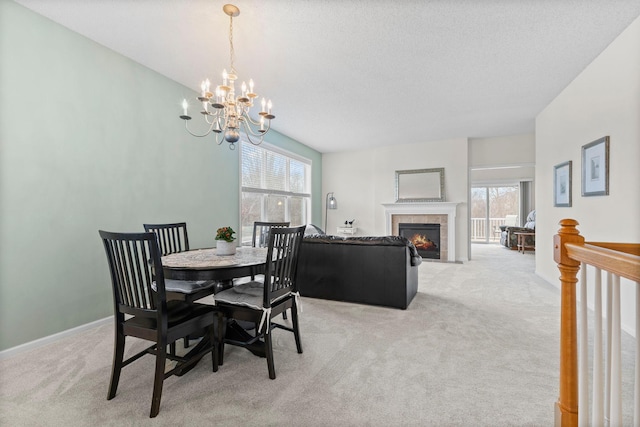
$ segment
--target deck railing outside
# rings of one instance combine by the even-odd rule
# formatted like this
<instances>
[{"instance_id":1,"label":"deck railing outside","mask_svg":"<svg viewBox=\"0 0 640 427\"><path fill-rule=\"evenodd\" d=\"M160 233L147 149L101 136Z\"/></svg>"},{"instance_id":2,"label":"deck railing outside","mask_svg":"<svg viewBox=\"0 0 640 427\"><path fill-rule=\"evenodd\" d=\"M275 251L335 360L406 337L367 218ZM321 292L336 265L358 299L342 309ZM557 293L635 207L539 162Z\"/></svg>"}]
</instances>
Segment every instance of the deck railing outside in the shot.
<instances>
[{"instance_id":1,"label":"deck railing outside","mask_svg":"<svg viewBox=\"0 0 640 427\"><path fill-rule=\"evenodd\" d=\"M487 218L471 218L471 242L484 242L488 240L490 242L499 242L500 238L500 226L505 224L505 218L489 218L489 226L487 231Z\"/></svg>"}]
</instances>

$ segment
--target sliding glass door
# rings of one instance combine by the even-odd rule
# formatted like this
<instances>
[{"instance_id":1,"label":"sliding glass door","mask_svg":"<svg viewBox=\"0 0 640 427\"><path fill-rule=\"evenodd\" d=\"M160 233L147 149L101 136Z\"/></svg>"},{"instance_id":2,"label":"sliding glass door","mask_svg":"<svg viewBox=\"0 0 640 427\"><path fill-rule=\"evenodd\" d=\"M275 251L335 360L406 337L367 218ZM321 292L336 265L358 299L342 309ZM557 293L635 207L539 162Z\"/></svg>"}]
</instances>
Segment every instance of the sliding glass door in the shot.
<instances>
[{"instance_id":1,"label":"sliding glass door","mask_svg":"<svg viewBox=\"0 0 640 427\"><path fill-rule=\"evenodd\" d=\"M486 243L499 243L500 239L500 226L513 221L518 214L519 210L519 185L513 185L511 186L482 186L472 187L471 196L471 241L475 243L483 242ZM516 223L509 225L517 225L517 221Z\"/></svg>"}]
</instances>

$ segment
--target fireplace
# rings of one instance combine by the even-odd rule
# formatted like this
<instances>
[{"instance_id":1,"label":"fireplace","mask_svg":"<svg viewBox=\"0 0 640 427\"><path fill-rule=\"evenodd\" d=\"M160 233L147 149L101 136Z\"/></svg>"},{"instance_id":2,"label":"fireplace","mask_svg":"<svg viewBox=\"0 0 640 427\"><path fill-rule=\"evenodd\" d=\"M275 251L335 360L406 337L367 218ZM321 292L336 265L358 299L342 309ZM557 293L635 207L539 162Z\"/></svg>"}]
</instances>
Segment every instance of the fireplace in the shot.
<instances>
[{"instance_id":1,"label":"fireplace","mask_svg":"<svg viewBox=\"0 0 640 427\"><path fill-rule=\"evenodd\" d=\"M441 245L440 238L440 224L434 224L426 223L422 224L416 223L399 223L398 225L399 235L405 237L412 242L418 251L419 254L424 258L437 259L441 259L440 252Z\"/></svg>"},{"instance_id":2,"label":"fireplace","mask_svg":"<svg viewBox=\"0 0 640 427\"><path fill-rule=\"evenodd\" d=\"M424 203L387 203L383 204L386 222L386 233L389 235L399 235L398 226L399 223L425 224L440 224L440 260L448 262L456 262L456 213L459 203L453 202L426 202Z\"/></svg>"}]
</instances>

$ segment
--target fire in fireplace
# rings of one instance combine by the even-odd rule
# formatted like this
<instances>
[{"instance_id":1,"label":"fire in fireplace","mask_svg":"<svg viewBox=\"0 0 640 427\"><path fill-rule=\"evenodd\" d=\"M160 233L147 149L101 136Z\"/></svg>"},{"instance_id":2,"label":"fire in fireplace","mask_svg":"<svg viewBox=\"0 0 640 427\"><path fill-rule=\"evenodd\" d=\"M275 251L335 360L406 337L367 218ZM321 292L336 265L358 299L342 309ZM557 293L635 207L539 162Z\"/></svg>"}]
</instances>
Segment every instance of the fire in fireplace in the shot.
<instances>
[{"instance_id":1,"label":"fire in fireplace","mask_svg":"<svg viewBox=\"0 0 640 427\"><path fill-rule=\"evenodd\" d=\"M423 258L440 259L440 224L427 224L399 223L399 235L405 237L412 242L418 251L418 252Z\"/></svg>"}]
</instances>

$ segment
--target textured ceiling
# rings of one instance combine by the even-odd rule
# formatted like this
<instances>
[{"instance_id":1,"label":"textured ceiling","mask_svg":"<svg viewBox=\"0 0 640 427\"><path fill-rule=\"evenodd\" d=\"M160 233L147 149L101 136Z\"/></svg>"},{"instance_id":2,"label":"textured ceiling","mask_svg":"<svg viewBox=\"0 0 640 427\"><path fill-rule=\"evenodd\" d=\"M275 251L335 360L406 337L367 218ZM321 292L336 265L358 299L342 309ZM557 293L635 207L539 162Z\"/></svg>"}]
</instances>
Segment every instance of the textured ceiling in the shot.
<instances>
[{"instance_id":1,"label":"textured ceiling","mask_svg":"<svg viewBox=\"0 0 640 427\"><path fill-rule=\"evenodd\" d=\"M236 67L240 81L254 78L257 92L273 100L275 117L273 128L323 153L460 137L488 137L533 132L535 116L640 14L640 0L419 0L390 2L357 0L235 0L242 13L233 21ZM15 0L21 4L196 91L206 76L217 83L223 68L229 68L228 17L222 12L223 0Z\"/></svg>"}]
</instances>

